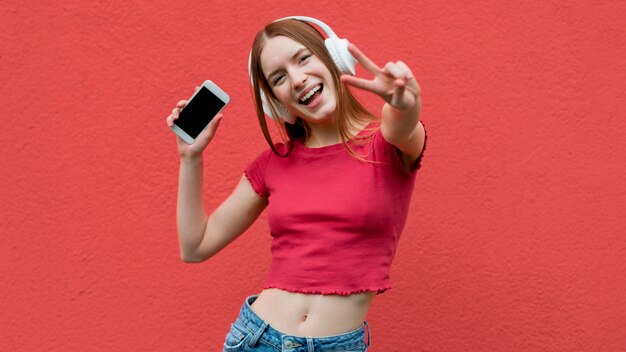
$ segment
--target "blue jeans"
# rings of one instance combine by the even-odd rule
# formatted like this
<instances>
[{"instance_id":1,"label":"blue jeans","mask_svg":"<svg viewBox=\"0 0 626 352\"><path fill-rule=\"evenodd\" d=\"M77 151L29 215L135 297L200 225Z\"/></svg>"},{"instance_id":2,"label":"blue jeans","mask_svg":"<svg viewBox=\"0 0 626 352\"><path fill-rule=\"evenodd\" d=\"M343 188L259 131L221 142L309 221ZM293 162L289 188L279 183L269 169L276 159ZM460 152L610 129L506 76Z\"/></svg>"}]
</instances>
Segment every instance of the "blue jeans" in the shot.
<instances>
[{"instance_id":1,"label":"blue jeans","mask_svg":"<svg viewBox=\"0 0 626 352\"><path fill-rule=\"evenodd\" d=\"M276 330L263 320L252 310L251 305L256 299L258 295L248 296L239 315L226 336L223 352L247 351L266 352L366 352L371 340L369 328L366 322L356 330L343 334L319 338L294 336L285 334ZM367 345L364 341L367 330Z\"/></svg>"}]
</instances>

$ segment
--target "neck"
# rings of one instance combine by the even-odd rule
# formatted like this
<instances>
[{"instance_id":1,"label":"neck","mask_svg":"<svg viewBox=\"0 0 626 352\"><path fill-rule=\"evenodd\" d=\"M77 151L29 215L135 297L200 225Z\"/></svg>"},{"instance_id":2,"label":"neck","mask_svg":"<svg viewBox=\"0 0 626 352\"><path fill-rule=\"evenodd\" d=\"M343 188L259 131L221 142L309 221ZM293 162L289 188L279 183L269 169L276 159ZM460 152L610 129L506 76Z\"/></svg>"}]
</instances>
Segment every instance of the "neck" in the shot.
<instances>
[{"instance_id":1,"label":"neck","mask_svg":"<svg viewBox=\"0 0 626 352\"><path fill-rule=\"evenodd\" d=\"M305 145L309 147L322 147L334 144L339 143L341 139L336 123L325 125L309 124L310 133L309 136L305 142Z\"/></svg>"},{"instance_id":2,"label":"neck","mask_svg":"<svg viewBox=\"0 0 626 352\"><path fill-rule=\"evenodd\" d=\"M341 136L335 119L333 119L327 123L313 124L307 124L310 130L310 134L304 144L308 147L316 148L336 144L341 142ZM359 133L359 131L366 125L361 123L352 123L348 122L348 132L353 136Z\"/></svg>"}]
</instances>

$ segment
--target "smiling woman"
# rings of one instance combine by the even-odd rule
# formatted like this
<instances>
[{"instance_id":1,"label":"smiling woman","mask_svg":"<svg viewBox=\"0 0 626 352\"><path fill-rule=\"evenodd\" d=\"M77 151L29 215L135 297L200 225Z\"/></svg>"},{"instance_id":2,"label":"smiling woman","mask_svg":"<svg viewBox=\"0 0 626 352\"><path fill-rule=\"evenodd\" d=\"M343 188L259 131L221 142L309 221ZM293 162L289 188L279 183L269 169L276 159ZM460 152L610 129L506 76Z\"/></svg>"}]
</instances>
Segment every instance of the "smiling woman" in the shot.
<instances>
[{"instance_id":1,"label":"smiling woman","mask_svg":"<svg viewBox=\"0 0 626 352\"><path fill-rule=\"evenodd\" d=\"M272 242L272 263L262 292L248 297L225 339L224 351L366 351L370 343L369 328L365 319L374 298L390 288L390 269L405 222L426 139L425 131L419 120L420 110L419 85L406 65L402 62L388 63L384 69L379 68L354 46L338 39L326 25L315 19L299 17L281 20L268 24L255 38L250 58L250 71L258 119L270 148L250 163L233 193L208 217L202 206L202 152L214 135L219 119L214 120L198 138L196 147L178 143L181 160L178 208L179 238L183 260L193 262L203 261L213 256L245 231L267 207ZM350 92L348 85L373 92L385 100L381 121L363 107ZM272 118L284 133L282 144L272 141L266 125L266 115ZM375 77L370 80L352 77L356 60ZM329 36L326 45L323 37L309 22L317 23ZM168 118L168 124L175 120L184 100Z\"/></svg>"},{"instance_id":2,"label":"smiling woman","mask_svg":"<svg viewBox=\"0 0 626 352\"><path fill-rule=\"evenodd\" d=\"M284 36L267 38L260 59L262 72L273 72L265 78L271 89L272 94L293 116L297 116L309 125L313 124L317 126L334 127L333 115L336 109L336 92L330 71L318 57L312 54L310 50L292 39Z\"/></svg>"},{"instance_id":3,"label":"smiling woman","mask_svg":"<svg viewBox=\"0 0 626 352\"><path fill-rule=\"evenodd\" d=\"M287 138L282 142L304 138L307 145L325 145L324 139L332 141L333 130L339 130L340 141L352 152L351 148L346 142L368 123L378 118L364 108L341 81L341 73L354 73L354 58L344 49L344 53L349 56L346 63L339 65L335 63L341 59L341 54L332 55L335 50L328 50L330 45L325 45L324 37L313 27L307 23L293 19L272 22L256 35L251 53L250 73L256 96L258 120L270 147L276 152L266 125L265 114L277 120L279 129L284 131ZM294 94L301 93L294 98L300 98L304 90L312 88L312 83L321 83L320 95L325 101L313 111L313 105L295 105L290 103ZM304 122L306 117L324 120L317 135L311 132L311 125ZM327 43L334 35L332 30L319 21L313 19L317 25L330 31ZM294 84L307 85L295 87L297 92L288 92ZM329 114L334 114L331 122L328 118ZM319 143L310 138L322 139ZM339 47L342 43L332 42ZM262 107L265 99L267 108Z\"/></svg>"}]
</instances>

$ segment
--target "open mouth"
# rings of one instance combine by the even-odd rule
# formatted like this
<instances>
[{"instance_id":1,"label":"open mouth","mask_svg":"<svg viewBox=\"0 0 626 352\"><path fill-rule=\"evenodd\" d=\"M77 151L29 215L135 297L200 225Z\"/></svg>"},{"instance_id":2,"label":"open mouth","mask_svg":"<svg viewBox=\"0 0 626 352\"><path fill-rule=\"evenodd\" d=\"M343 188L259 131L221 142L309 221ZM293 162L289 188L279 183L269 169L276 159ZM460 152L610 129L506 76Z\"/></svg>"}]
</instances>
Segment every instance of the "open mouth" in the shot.
<instances>
[{"instance_id":1,"label":"open mouth","mask_svg":"<svg viewBox=\"0 0 626 352\"><path fill-rule=\"evenodd\" d=\"M320 83L320 84L314 87L305 94L299 101L299 103L304 105L308 105L313 101L320 95L323 90L323 84Z\"/></svg>"}]
</instances>

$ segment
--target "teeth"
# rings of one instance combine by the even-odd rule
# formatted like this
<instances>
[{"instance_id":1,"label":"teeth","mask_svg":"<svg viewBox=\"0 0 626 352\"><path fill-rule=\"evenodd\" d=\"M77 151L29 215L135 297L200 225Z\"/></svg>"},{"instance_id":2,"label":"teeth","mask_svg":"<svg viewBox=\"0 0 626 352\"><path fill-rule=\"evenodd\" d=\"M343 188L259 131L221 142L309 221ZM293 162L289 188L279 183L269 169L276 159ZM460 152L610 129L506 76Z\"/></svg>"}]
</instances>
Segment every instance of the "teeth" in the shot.
<instances>
[{"instance_id":1,"label":"teeth","mask_svg":"<svg viewBox=\"0 0 626 352\"><path fill-rule=\"evenodd\" d=\"M313 94L321 89L321 85L318 85L309 91L304 97L300 99L300 102L304 103L305 102L310 98Z\"/></svg>"}]
</instances>

